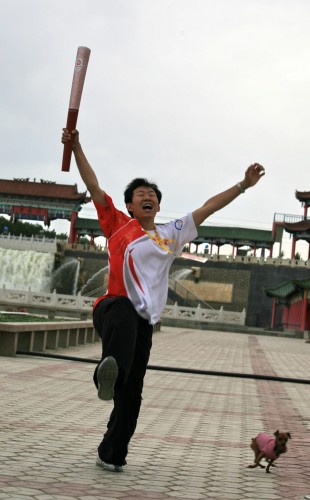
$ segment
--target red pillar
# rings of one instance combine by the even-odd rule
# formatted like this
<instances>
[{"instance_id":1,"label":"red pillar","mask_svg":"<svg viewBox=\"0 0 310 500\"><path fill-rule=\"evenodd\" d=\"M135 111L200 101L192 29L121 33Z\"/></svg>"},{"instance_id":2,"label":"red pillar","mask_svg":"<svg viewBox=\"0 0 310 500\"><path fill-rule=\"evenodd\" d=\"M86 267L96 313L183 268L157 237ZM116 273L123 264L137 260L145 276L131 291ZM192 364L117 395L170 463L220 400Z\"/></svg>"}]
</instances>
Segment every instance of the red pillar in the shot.
<instances>
[{"instance_id":1,"label":"red pillar","mask_svg":"<svg viewBox=\"0 0 310 500\"><path fill-rule=\"evenodd\" d=\"M275 297L273 299L272 311L271 326L272 328L275 327L276 311L277 301Z\"/></svg>"},{"instance_id":2,"label":"red pillar","mask_svg":"<svg viewBox=\"0 0 310 500\"><path fill-rule=\"evenodd\" d=\"M273 244L271 244L270 248L270 252L269 255L272 259L273 253Z\"/></svg>"},{"instance_id":3,"label":"red pillar","mask_svg":"<svg viewBox=\"0 0 310 500\"><path fill-rule=\"evenodd\" d=\"M307 311L308 291L309 290L305 289L304 288L303 293L302 309L301 322L301 330L305 330L306 329Z\"/></svg>"},{"instance_id":4,"label":"red pillar","mask_svg":"<svg viewBox=\"0 0 310 500\"><path fill-rule=\"evenodd\" d=\"M290 308L290 306L289 305L285 305L283 308L282 320L283 326L285 326L287 329L289 326Z\"/></svg>"},{"instance_id":5,"label":"red pillar","mask_svg":"<svg viewBox=\"0 0 310 500\"><path fill-rule=\"evenodd\" d=\"M304 219L307 219L307 209L308 207L306 202L305 201L304 208Z\"/></svg>"},{"instance_id":6,"label":"red pillar","mask_svg":"<svg viewBox=\"0 0 310 500\"><path fill-rule=\"evenodd\" d=\"M77 218L77 212L75 211L73 211L71 215L70 226L69 239L69 243L75 243L77 238L77 232L74 227L74 223Z\"/></svg>"},{"instance_id":7,"label":"red pillar","mask_svg":"<svg viewBox=\"0 0 310 500\"><path fill-rule=\"evenodd\" d=\"M295 235L293 235L292 242L291 257L292 261L294 259L296 247L296 239Z\"/></svg>"}]
</instances>

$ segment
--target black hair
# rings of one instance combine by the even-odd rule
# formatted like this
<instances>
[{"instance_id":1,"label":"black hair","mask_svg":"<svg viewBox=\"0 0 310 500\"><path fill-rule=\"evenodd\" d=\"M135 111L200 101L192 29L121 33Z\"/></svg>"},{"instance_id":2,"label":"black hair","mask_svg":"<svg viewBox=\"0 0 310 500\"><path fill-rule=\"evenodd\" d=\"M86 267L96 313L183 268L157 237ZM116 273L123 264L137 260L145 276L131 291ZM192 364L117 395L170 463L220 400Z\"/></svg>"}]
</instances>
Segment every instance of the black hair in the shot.
<instances>
[{"instance_id":1,"label":"black hair","mask_svg":"<svg viewBox=\"0 0 310 500\"><path fill-rule=\"evenodd\" d=\"M125 204L130 203L132 202L133 196L133 192L136 188L141 187L145 187L153 189L155 191L158 201L159 205L160 203L162 198L162 194L158 187L155 183L149 181L145 178L135 178L128 184L124 192L124 198ZM133 213L132 212L128 210L129 213L131 217L133 217Z\"/></svg>"}]
</instances>

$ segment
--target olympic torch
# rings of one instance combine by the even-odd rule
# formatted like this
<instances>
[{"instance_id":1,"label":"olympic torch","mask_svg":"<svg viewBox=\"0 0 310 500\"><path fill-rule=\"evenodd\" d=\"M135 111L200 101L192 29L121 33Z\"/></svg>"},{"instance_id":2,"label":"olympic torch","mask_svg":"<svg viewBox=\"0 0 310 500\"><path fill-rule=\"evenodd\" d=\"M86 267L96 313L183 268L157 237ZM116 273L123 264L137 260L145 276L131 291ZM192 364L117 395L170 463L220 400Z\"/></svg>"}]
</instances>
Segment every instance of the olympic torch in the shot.
<instances>
[{"instance_id":1,"label":"olympic torch","mask_svg":"<svg viewBox=\"0 0 310 500\"><path fill-rule=\"evenodd\" d=\"M66 127L70 133L76 128L77 121L81 98L86 74L90 53L91 52L89 48L81 46L82 47L78 47L74 70L71 90ZM72 152L73 136L72 139L65 144L64 145L62 164L62 171L70 171L70 165Z\"/></svg>"}]
</instances>

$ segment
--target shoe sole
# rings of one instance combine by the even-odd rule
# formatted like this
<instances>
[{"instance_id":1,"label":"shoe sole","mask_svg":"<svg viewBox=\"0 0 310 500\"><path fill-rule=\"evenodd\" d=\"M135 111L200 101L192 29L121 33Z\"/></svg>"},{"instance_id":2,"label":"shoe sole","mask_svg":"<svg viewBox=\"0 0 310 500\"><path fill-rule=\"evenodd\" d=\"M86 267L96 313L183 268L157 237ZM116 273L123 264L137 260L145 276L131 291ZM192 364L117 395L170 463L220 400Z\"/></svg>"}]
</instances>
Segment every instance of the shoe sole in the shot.
<instances>
[{"instance_id":1,"label":"shoe sole","mask_svg":"<svg viewBox=\"0 0 310 500\"><path fill-rule=\"evenodd\" d=\"M113 399L114 395L114 387L118 374L118 367L116 362L113 357L109 356L103 360L100 364L97 372L98 388L98 395L99 399L106 401Z\"/></svg>"},{"instance_id":2,"label":"shoe sole","mask_svg":"<svg viewBox=\"0 0 310 500\"><path fill-rule=\"evenodd\" d=\"M112 472L123 472L123 468L124 467L111 464L108 464L103 461L98 457L97 457L96 461L96 465L99 466L105 470Z\"/></svg>"}]
</instances>

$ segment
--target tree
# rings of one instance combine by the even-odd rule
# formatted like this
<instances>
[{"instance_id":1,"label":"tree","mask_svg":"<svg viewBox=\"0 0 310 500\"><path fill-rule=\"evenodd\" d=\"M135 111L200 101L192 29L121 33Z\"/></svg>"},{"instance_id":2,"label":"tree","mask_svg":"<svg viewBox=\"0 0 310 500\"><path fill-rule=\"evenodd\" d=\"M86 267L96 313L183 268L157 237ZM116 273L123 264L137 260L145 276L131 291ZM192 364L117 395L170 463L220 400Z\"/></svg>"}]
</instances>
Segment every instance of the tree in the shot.
<instances>
[{"instance_id":1,"label":"tree","mask_svg":"<svg viewBox=\"0 0 310 500\"><path fill-rule=\"evenodd\" d=\"M18 219L13 222L0 215L0 234L7 233L16 236L22 235L28 237L35 236L39 237L44 236L51 239L58 238L58 236L55 230L45 230L41 225L37 223L35 224L18 220ZM67 239L68 236L61 232L60 239Z\"/></svg>"}]
</instances>

